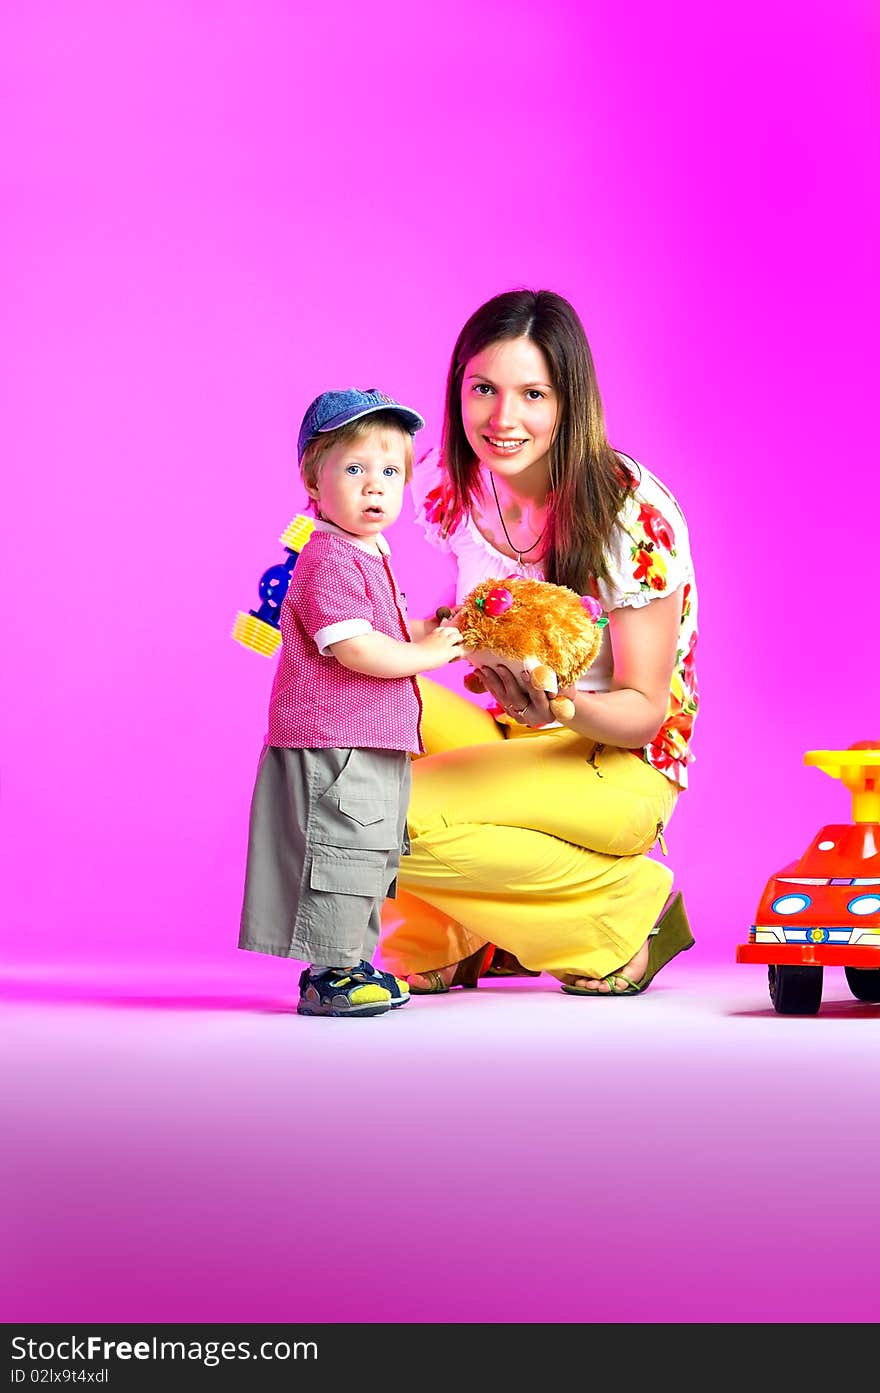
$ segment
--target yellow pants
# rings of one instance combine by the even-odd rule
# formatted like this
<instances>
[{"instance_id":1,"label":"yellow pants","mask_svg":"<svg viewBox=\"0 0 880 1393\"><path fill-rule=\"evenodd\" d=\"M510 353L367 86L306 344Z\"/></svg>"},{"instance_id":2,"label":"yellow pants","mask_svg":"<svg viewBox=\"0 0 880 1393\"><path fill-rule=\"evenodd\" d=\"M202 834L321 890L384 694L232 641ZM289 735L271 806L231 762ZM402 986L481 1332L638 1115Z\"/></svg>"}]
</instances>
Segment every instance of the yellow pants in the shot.
<instances>
[{"instance_id":1,"label":"yellow pants","mask_svg":"<svg viewBox=\"0 0 880 1393\"><path fill-rule=\"evenodd\" d=\"M646 939L667 898L672 882L672 871L644 854L656 843L659 825L667 825L680 790L634 754L600 746L561 727L537 733L512 725L508 739L487 711L429 679L419 678L424 706L423 732L426 754L414 760L412 794L408 816L412 854L401 859L397 899L384 902L381 952L383 965L400 976L441 967L466 957L487 941L510 951L528 968L557 975L603 976L627 962Z\"/></svg>"}]
</instances>

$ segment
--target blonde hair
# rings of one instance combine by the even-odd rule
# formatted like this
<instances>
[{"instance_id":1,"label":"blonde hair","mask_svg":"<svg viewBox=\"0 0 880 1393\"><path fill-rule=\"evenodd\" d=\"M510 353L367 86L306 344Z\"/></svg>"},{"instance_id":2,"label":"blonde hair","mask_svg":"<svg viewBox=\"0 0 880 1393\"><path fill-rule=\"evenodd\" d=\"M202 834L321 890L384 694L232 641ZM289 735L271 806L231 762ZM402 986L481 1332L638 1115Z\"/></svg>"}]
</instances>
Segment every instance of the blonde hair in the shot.
<instances>
[{"instance_id":1,"label":"blonde hair","mask_svg":"<svg viewBox=\"0 0 880 1393\"><path fill-rule=\"evenodd\" d=\"M307 490L317 489L323 460L328 451L338 444L351 440L360 439L375 431L392 429L405 439L405 479L407 483L411 480L414 452L413 437L396 412L383 410L373 412L330 431L319 433L310 441L304 452L300 466L301 477ZM317 511L316 500L312 499L312 508Z\"/></svg>"}]
</instances>

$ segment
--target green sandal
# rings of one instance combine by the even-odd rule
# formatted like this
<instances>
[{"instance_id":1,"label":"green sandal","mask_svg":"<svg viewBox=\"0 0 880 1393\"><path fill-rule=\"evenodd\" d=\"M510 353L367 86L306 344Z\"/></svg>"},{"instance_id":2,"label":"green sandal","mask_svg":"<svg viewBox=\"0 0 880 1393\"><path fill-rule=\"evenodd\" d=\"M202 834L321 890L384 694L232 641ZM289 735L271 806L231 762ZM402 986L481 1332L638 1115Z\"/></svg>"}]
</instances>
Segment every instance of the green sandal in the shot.
<instances>
[{"instance_id":1,"label":"green sandal","mask_svg":"<svg viewBox=\"0 0 880 1393\"><path fill-rule=\"evenodd\" d=\"M418 986L413 984L412 979L407 979L411 995L443 994L455 987L476 988L487 957L493 950L493 945L484 944L471 955L457 963L451 980L447 983L442 976L442 969L427 969L424 973L414 974L428 981L428 986Z\"/></svg>"},{"instance_id":2,"label":"green sandal","mask_svg":"<svg viewBox=\"0 0 880 1393\"><path fill-rule=\"evenodd\" d=\"M602 999L631 996L643 993L660 970L682 951L686 951L695 944L683 902L682 895L679 891L667 904L649 939L649 953L647 970L638 982L632 981L620 970L608 974L601 980L609 984L609 991L605 992L562 983L562 990L566 993ZM620 979L627 984L622 990L613 985Z\"/></svg>"}]
</instances>

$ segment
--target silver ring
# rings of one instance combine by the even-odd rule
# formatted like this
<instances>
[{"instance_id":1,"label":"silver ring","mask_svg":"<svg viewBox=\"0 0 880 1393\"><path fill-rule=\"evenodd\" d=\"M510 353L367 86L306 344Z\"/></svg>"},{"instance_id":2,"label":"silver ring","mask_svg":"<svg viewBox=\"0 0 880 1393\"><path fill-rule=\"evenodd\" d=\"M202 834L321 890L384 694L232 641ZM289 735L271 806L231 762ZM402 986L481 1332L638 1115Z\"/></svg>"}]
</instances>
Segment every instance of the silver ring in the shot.
<instances>
[{"instance_id":1,"label":"silver ring","mask_svg":"<svg viewBox=\"0 0 880 1393\"><path fill-rule=\"evenodd\" d=\"M518 710L515 708L511 708L511 714L518 718L522 718L528 708L528 702L522 709Z\"/></svg>"}]
</instances>

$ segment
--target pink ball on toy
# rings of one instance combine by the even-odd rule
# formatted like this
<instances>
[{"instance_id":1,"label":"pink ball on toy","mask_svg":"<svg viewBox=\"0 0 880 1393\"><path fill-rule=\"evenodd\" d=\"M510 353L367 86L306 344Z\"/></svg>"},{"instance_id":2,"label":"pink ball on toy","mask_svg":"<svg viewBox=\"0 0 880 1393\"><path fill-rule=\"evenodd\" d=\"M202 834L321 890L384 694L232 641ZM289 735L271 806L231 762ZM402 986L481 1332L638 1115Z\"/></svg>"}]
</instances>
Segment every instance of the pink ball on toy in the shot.
<instances>
[{"instance_id":1,"label":"pink ball on toy","mask_svg":"<svg viewBox=\"0 0 880 1393\"><path fill-rule=\"evenodd\" d=\"M508 589L500 587L491 590L486 596L483 607L486 614L492 617L500 616L513 606L513 596Z\"/></svg>"}]
</instances>

